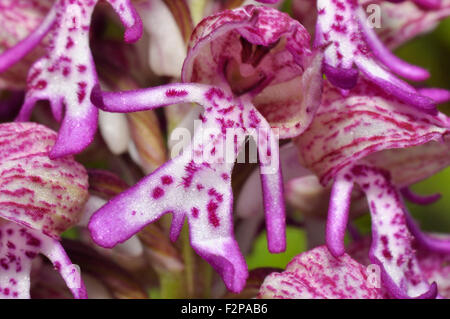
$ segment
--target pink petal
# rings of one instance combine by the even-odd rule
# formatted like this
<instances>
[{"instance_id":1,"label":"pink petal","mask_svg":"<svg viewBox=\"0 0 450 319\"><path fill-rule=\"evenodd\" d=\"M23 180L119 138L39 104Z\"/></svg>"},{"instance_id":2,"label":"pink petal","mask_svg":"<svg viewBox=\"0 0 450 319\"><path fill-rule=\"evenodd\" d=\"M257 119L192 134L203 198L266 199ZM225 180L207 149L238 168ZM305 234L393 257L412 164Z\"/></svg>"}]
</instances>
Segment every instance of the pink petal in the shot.
<instances>
[{"instance_id":1,"label":"pink petal","mask_svg":"<svg viewBox=\"0 0 450 319\"><path fill-rule=\"evenodd\" d=\"M400 59L390 52L380 40L374 30L367 25L365 15L362 17L360 17L360 27L364 35L368 45L371 51L376 58L382 63L387 66L390 70L399 75L407 79L414 81L421 81L425 80L431 76L428 71L424 69L410 64Z\"/></svg>"},{"instance_id":2,"label":"pink petal","mask_svg":"<svg viewBox=\"0 0 450 319\"><path fill-rule=\"evenodd\" d=\"M420 1L404 1L400 3L390 3L386 1L377 1L376 4L380 6L381 18L382 23L380 28L376 30L382 42L390 49L394 49L405 43L418 35L431 31L436 27L439 21L450 15L450 1L446 0L441 0L438 8L424 8L417 5ZM363 5L373 4L373 1L364 1ZM422 1L425 2L439 2L437 1Z\"/></svg>"},{"instance_id":3,"label":"pink petal","mask_svg":"<svg viewBox=\"0 0 450 319\"><path fill-rule=\"evenodd\" d=\"M371 285L369 278L370 274L365 267L353 260L349 255L345 254L338 258L333 257L325 246L321 246L297 256L289 263L285 271L281 273L273 273L266 278L260 289L259 298L294 299L379 299L383 297L381 290Z\"/></svg>"},{"instance_id":4,"label":"pink petal","mask_svg":"<svg viewBox=\"0 0 450 319\"><path fill-rule=\"evenodd\" d=\"M48 155L56 140L56 132L36 123L13 123L0 124L0 143L3 147L0 151L0 171L1 175L0 188L0 216L40 231L54 238L58 238L61 233L79 221L83 206L88 197L88 178L86 170L71 157L67 157L54 160L49 159Z\"/></svg>"},{"instance_id":5,"label":"pink petal","mask_svg":"<svg viewBox=\"0 0 450 319\"><path fill-rule=\"evenodd\" d=\"M361 7L355 2L346 0L342 1L319 0L317 4L318 15L314 46L324 48L324 55L325 71L327 76L333 84L343 89L349 89L356 84L356 73L352 69L355 64L368 79L390 94L405 102L425 110L434 109L433 101L420 95L416 90L405 82L397 78L388 71L384 69L382 65L399 74L415 80L422 80L428 76L427 72L421 68L410 65L391 54L378 39L376 34L367 26L367 18Z\"/></svg>"},{"instance_id":6,"label":"pink petal","mask_svg":"<svg viewBox=\"0 0 450 319\"><path fill-rule=\"evenodd\" d=\"M440 113L436 116L424 114L388 96L363 80L348 96L344 97L336 90L326 83L321 105L315 119L310 127L300 136L296 138L296 143L299 148L303 164L318 175L323 185L327 185L339 170L373 153L381 154L373 157L372 161L379 163L383 166L383 160L391 162L390 166L394 168L394 163L399 163L407 164L408 150L400 157L394 157L379 151L391 149L410 148L416 145L424 144L431 152L429 157L438 160L431 165L424 165L425 161L410 161L408 166L415 169L422 168L415 173L411 169L402 173L400 164L393 177L399 187L409 185L431 172L435 172L447 163L448 156L439 157L448 152L448 144L438 143L448 131L449 123L445 115ZM417 155L421 152L418 148Z\"/></svg>"},{"instance_id":7,"label":"pink petal","mask_svg":"<svg viewBox=\"0 0 450 319\"><path fill-rule=\"evenodd\" d=\"M405 209L397 191L391 183L387 172L379 169L357 164L347 173L349 177L354 179L366 194L371 213L372 223L372 242L369 254L370 260L381 268L382 281L390 293L397 298L417 297L422 298L435 298L437 292L435 283L430 286L422 274L412 244L412 237L407 227L405 217Z\"/></svg>"},{"instance_id":8,"label":"pink petal","mask_svg":"<svg viewBox=\"0 0 450 319\"><path fill-rule=\"evenodd\" d=\"M416 242L423 248L427 250L439 253L448 254L450 253L450 240L448 237L435 235L431 234L427 234L422 232L417 224L409 213L405 214L408 227L410 231L415 238Z\"/></svg>"},{"instance_id":9,"label":"pink petal","mask_svg":"<svg viewBox=\"0 0 450 319\"><path fill-rule=\"evenodd\" d=\"M66 283L71 290L75 298L87 298L86 290L80 276L78 270L70 261L59 242L44 235L36 231L22 227L12 222L0 225L0 266L1 270L0 275L0 298L30 298L30 273L32 260L40 253L44 254L50 259L54 266L61 274Z\"/></svg>"},{"instance_id":10,"label":"pink petal","mask_svg":"<svg viewBox=\"0 0 450 319\"><path fill-rule=\"evenodd\" d=\"M263 160L262 174L273 173L265 178L264 200L273 200L268 217L269 239L279 241L270 246L275 250L282 250L284 246L284 203L282 197L281 179L279 172L278 145L272 145L277 141L266 121L246 99L236 99L221 89L199 84L174 84L136 91L103 94L97 89L92 97L97 106L107 111L126 112L152 109L159 106L179 103L196 102L206 109L201 117L203 126L197 129L191 145L181 155L170 161L142 180L136 185L113 199L96 213L91 219L89 226L94 241L101 246L110 247L126 240L145 226L167 213L173 213L171 237L175 241L186 217L188 219L192 247L217 270L231 291L238 292L243 288L248 272L242 255L233 236L232 210L231 172L240 148L246 136L260 129L265 135L258 143L260 156ZM221 151L226 143L225 139L228 129L235 129L232 147L227 146L226 155ZM275 172L263 171L275 167ZM209 133L204 141L205 131Z\"/></svg>"}]
</instances>

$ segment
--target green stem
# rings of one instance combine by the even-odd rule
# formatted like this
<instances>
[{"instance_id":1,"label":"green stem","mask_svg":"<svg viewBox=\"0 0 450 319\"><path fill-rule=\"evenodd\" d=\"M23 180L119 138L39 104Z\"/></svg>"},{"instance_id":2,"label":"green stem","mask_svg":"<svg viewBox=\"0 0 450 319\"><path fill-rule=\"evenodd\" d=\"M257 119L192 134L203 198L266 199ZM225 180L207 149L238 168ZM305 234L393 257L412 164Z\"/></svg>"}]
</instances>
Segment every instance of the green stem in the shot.
<instances>
[{"instance_id":1,"label":"green stem","mask_svg":"<svg viewBox=\"0 0 450 319\"><path fill-rule=\"evenodd\" d=\"M181 234L182 242L182 254L184 262L185 269L184 269L186 285L187 294L191 298L195 296L195 279L194 275L195 267L195 256L193 251L190 245L188 227L184 227Z\"/></svg>"}]
</instances>

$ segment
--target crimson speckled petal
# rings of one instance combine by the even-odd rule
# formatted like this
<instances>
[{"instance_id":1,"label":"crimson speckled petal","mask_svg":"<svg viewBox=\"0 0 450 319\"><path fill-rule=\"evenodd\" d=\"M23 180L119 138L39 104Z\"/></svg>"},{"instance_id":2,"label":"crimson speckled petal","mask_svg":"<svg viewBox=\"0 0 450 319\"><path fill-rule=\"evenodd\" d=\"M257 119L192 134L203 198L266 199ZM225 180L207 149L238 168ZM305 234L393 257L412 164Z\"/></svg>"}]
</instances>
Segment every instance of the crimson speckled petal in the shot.
<instances>
[{"instance_id":1,"label":"crimson speckled petal","mask_svg":"<svg viewBox=\"0 0 450 319\"><path fill-rule=\"evenodd\" d=\"M49 159L48 154L56 141L57 133L41 125L33 123L5 123L0 125L0 142L2 146L0 150L0 216L40 231L47 235L57 239L62 232L79 221L82 208L88 197L88 178L86 170L71 157L66 157L54 160Z\"/></svg>"},{"instance_id":2,"label":"crimson speckled petal","mask_svg":"<svg viewBox=\"0 0 450 319\"><path fill-rule=\"evenodd\" d=\"M408 229L405 217L405 209L399 193L390 180L389 172L363 165L357 165L344 174L339 179L351 180L357 183L365 193L369 204L372 222L372 242L369 255L371 261L380 266L383 283L391 294L397 298L419 297L436 298L436 286L428 283L421 272L412 244L412 236Z\"/></svg>"},{"instance_id":3,"label":"crimson speckled petal","mask_svg":"<svg viewBox=\"0 0 450 319\"><path fill-rule=\"evenodd\" d=\"M200 117L203 126L196 129L192 144L179 156L168 162L133 187L113 199L94 214L89 223L91 234L96 243L105 247L112 247L128 238L164 214L173 213L171 239L176 240L186 217L188 219L192 247L219 272L230 291L238 292L243 288L248 274L246 264L233 235L232 210L231 172L242 144L247 136L257 132L257 141L263 185L264 200L271 203L265 205L268 228L269 249L275 252L283 251L285 247L285 223L281 173L279 166L278 141L268 123L246 97L234 98L231 93L216 87L197 84L173 84L153 88L128 92L110 93L94 92L93 101L98 107L111 112L129 112L146 110L170 104L194 102L203 106L206 110ZM226 140L229 129L233 129L232 143Z\"/></svg>"},{"instance_id":4,"label":"crimson speckled petal","mask_svg":"<svg viewBox=\"0 0 450 319\"><path fill-rule=\"evenodd\" d=\"M92 13L98 1L85 0L76 2L57 0L39 28L21 42L4 53L14 57L21 55L23 51L31 49L33 45L37 45L49 27L53 25L50 42L47 48L47 54L34 63L29 72L27 82L28 89L23 107L18 117L21 121L28 120L34 105L38 100L45 99L50 101L53 114L57 120L62 120L63 106L65 106L65 113L60 130L58 139L51 153L52 158L78 153L91 143L97 127L98 112L89 100L91 90L97 83L97 77L91 53L89 47L89 33ZM126 27L125 40L130 41L136 41L142 33L142 23L128 0L109 1L118 14Z\"/></svg>"},{"instance_id":5,"label":"crimson speckled petal","mask_svg":"<svg viewBox=\"0 0 450 319\"><path fill-rule=\"evenodd\" d=\"M424 80L430 75L427 71L418 67L410 65L394 56L384 46L375 33L368 24L366 15L356 0L341 0L337 1L323 0L318 0L317 7L318 15L315 38L315 47L324 47L324 70L330 82L343 89L349 89L356 84L357 72L350 73L355 65L370 80L388 93L407 103L428 111L433 109L435 104L432 100L419 94L412 86L394 76L388 69L402 76L412 80Z\"/></svg>"},{"instance_id":6,"label":"crimson speckled petal","mask_svg":"<svg viewBox=\"0 0 450 319\"><path fill-rule=\"evenodd\" d=\"M299 148L303 164L318 175L323 185L327 185L337 171L373 153L390 149L408 148L436 140L436 147L431 143L428 147L437 155L433 158L441 163L447 163L447 155L440 158L438 154L446 154L447 146L439 142L448 131L450 121L444 114L439 113L435 116L426 114L408 106L389 96L366 81L360 80L358 86L353 89L348 96L344 97L328 83L325 83L324 92L321 105L311 126L300 136L295 139ZM397 186L404 187L423 178L422 174L429 176L425 171L429 168L429 172L436 172L434 165L422 165L420 172L403 174L398 168L393 176ZM393 163L400 163L400 157L385 156L383 160L378 160L382 154L371 157L371 162L388 160ZM402 153L402 164L407 164L406 158L408 150ZM420 165L420 161L413 161L409 164Z\"/></svg>"},{"instance_id":7,"label":"crimson speckled petal","mask_svg":"<svg viewBox=\"0 0 450 319\"><path fill-rule=\"evenodd\" d=\"M285 271L281 273L273 273L266 278L260 289L258 298L285 299L378 299L383 298L382 290L376 287L376 283L371 282L370 277L370 272L363 266L346 254L336 259L329 251L326 246L320 246L312 250L303 253L295 257L288 265Z\"/></svg>"},{"instance_id":8,"label":"crimson speckled petal","mask_svg":"<svg viewBox=\"0 0 450 319\"><path fill-rule=\"evenodd\" d=\"M86 170L71 157L66 157L53 160L49 159L48 154L56 140L57 133L43 126L33 123L0 123L0 143L2 147L0 151L0 216L8 221L1 220L0 231L0 297L11 298L29 298L31 261L40 253L48 257L67 283L75 298L86 298L86 291L80 278L79 269L72 264L58 241L61 233L78 222L85 202L88 196L88 178Z\"/></svg>"},{"instance_id":9,"label":"crimson speckled petal","mask_svg":"<svg viewBox=\"0 0 450 319\"><path fill-rule=\"evenodd\" d=\"M318 106L322 83L321 67L323 58L320 52L310 51L310 36L304 27L288 15L270 7L259 7L250 5L234 10L227 10L208 17L201 21L194 30L189 45L189 51L183 66L182 79L186 82L202 83L220 86L229 86L235 96L251 94L253 104L272 126L280 129L280 137L287 138L299 135L308 127Z\"/></svg>"},{"instance_id":10,"label":"crimson speckled petal","mask_svg":"<svg viewBox=\"0 0 450 319\"><path fill-rule=\"evenodd\" d=\"M441 253L431 250L424 246L419 245L415 247L419 265L422 275L426 278L429 283L436 283L438 287L438 298L450 298L450 255L447 253ZM370 248L370 235L363 238L350 244L347 248L348 254L357 261L367 267L371 262L368 257L368 252ZM386 298L394 297L387 293L386 289L383 285L381 288ZM448 235L438 237L443 241L449 241L450 239Z\"/></svg>"}]
</instances>

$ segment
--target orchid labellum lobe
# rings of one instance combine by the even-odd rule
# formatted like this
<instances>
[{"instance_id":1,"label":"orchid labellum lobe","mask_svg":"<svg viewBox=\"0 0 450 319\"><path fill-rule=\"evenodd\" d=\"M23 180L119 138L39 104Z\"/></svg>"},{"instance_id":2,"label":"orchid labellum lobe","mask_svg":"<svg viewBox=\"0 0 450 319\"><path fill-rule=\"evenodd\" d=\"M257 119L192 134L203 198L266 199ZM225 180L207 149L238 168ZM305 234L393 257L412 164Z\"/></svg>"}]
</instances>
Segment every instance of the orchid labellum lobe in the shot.
<instances>
[{"instance_id":1,"label":"orchid labellum lobe","mask_svg":"<svg viewBox=\"0 0 450 319\"><path fill-rule=\"evenodd\" d=\"M406 211L400 195L399 190L435 173L449 164L450 146L448 137L449 119L439 112L436 116L423 114L376 89L368 83L362 81L348 97L344 98L327 83L321 106L313 123L303 135L298 137L296 143L300 150L303 163L320 177L321 183L325 185L334 180L328 217L327 230L327 245L334 256L341 256L344 252L343 240L347 223L351 191L356 182L367 197L372 219L372 244L370 254L371 261L381 267L383 281L390 293L396 297L432 297L436 294L435 286L430 286L420 275L411 242L412 236L407 226ZM414 276L406 275L413 272Z\"/></svg>"},{"instance_id":2,"label":"orchid labellum lobe","mask_svg":"<svg viewBox=\"0 0 450 319\"><path fill-rule=\"evenodd\" d=\"M303 27L283 13L271 8L248 6L234 11L224 11L202 21L193 33L189 52L183 68L183 80L202 83L173 84L144 90L116 93L94 92L93 101L99 107L110 112L131 112L152 109L161 106L188 102L200 104L206 110L200 117L202 125L195 133L192 144L179 156L168 162L136 185L113 199L92 217L89 226L94 242L105 247L111 247L126 240L149 223L168 213L173 213L171 237L176 240L186 217L189 223L192 247L220 273L230 291L238 292L243 288L247 275L247 267L233 235L231 173L238 153L247 136L256 134L267 223L269 248L272 253L285 250L285 225L283 193L276 132L272 128L279 128L280 136L294 136L304 131L311 121L319 100L321 83L321 57L309 51L309 36Z\"/></svg>"},{"instance_id":3,"label":"orchid labellum lobe","mask_svg":"<svg viewBox=\"0 0 450 319\"><path fill-rule=\"evenodd\" d=\"M92 89L97 83L97 77L91 53L89 49L89 38L90 22L97 0L80 0L76 1L56 0L53 6L39 27L20 42L0 55L0 73L16 63L35 47L50 30L52 36L47 47L47 54L34 63L28 74L27 84L28 88L24 104L17 120L25 121L29 118L33 107L37 100L49 99L54 117L59 121L63 120L57 141L49 156L53 158L80 152L91 142L96 131L97 125L98 111L91 103L89 97ZM142 22L128 0L108 1L119 15L126 28L125 41L130 42L138 40L142 33ZM65 114L63 119L63 103L65 107Z\"/></svg>"},{"instance_id":4,"label":"orchid labellum lobe","mask_svg":"<svg viewBox=\"0 0 450 319\"><path fill-rule=\"evenodd\" d=\"M426 70L409 64L401 60L391 53L378 38L373 27L369 25L368 20L362 8L356 0L318 0L317 5L318 18L315 33L315 46L324 48L324 71L329 81L334 85L343 89L351 89L356 85L359 72L352 65L356 65L363 75L388 93L393 95L402 101L430 112L434 112L435 104L433 100L421 95L410 85L394 76L390 71L410 80L419 81L429 78L429 74Z\"/></svg>"},{"instance_id":5,"label":"orchid labellum lobe","mask_svg":"<svg viewBox=\"0 0 450 319\"><path fill-rule=\"evenodd\" d=\"M88 178L85 169L71 157L65 157L55 160L49 159L48 154L56 139L56 133L41 125L30 123L9 123L0 125L0 142L2 146L0 152L0 217L9 221L0 223L0 298L29 298L31 261L40 253L47 256L62 276L75 298L86 298L86 292L78 270L72 264L58 240L61 233L78 222L83 206L87 199Z\"/></svg>"}]
</instances>

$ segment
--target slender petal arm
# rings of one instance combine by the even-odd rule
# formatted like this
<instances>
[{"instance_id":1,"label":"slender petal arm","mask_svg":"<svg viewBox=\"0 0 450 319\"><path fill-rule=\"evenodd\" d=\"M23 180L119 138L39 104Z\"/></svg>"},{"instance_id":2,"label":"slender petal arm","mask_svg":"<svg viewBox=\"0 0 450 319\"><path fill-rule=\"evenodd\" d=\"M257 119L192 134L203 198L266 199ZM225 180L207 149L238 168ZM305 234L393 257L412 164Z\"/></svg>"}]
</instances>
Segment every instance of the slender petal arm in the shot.
<instances>
[{"instance_id":1,"label":"slender petal arm","mask_svg":"<svg viewBox=\"0 0 450 319\"><path fill-rule=\"evenodd\" d=\"M0 54L0 74L18 62L27 54L37 46L41 41L48 33L50 31L56 20L56 15L55 4L54 7L50 9L50 11L37 29L13 47L5 51Z\"/></svg>"},{"instance_id":2,"label":"slender petal arm","mask_svg":"<svg viewBox=\"0 0 450 319\"><path fill-rule=\"evenodd\" d=\"M408 187L403 187L400 191L404 198L413 203L420 205L428 205L433 203L437 201L441 198L441 194L440 193L429 195L419 195L415 193Z\"/></svg>"},{"instance_id":3,"label":"slender petal arm","mask_svg":"<svg viewBox=\"0 0 450 319\"><path fill-rule=\"evenodd\" d=\"M351 196L354 183L352 179L342 175L337 177L332 188L330 201L327 220L326 237L327 246L332 254L336 257L342 256L345 253L344 238L347 227L350 208Z\"/></svg>"}]
</instances>

